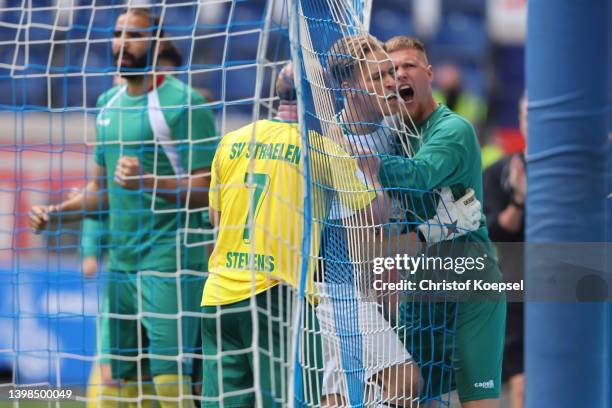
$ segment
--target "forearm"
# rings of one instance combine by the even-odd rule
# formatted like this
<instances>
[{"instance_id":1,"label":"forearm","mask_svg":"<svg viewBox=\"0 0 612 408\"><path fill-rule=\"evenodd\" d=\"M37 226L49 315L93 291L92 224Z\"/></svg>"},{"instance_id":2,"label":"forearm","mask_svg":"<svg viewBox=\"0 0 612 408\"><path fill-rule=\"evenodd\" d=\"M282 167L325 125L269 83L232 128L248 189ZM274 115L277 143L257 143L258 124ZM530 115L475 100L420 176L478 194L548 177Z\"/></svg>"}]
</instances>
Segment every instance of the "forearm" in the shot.
<instances>
[{"instance_id":1,"label":"forearm","mask_svg":"<svg viewBox=\"0 0 612 408\"><path fill-rule=\"evenodd\" d=\"M178 203L182 206L188 203L189 208L196 208L208 206L208 189L203 181L204 177L194 175L182 177L154 177L148 173L144 178L144 188L148 191L155 191L156 195L172 203Z\"/></svg>"},{"instance_id":2,"label":"forearm","mask_svg":"<svg viewBox=\"0 0 612 408\"><path fill-rule=\"evenodd\" d=\"M72 197L58 205L54 212L58 217L61 213L61 219L65 222L80 220L88 213L97 212L108 208L108 200L106 190L101 190L98 181L90 181L82 192Z\"/></svg>"},{"instance_id":3,"label":"forearm","mask_svg":"<svg viewBox=\"0 0 612 408\"><path fill-rule=\"evenodd\" d=\"M380 170L379 171L381 182L384 186L392 188L414 189L421 190L428 190L436 187L431 185L428 175L430 173L426 167L426 163L422 163L410 158L406 158L397 156L383 156L381 160Z\"/></svg>"}]
</instances>

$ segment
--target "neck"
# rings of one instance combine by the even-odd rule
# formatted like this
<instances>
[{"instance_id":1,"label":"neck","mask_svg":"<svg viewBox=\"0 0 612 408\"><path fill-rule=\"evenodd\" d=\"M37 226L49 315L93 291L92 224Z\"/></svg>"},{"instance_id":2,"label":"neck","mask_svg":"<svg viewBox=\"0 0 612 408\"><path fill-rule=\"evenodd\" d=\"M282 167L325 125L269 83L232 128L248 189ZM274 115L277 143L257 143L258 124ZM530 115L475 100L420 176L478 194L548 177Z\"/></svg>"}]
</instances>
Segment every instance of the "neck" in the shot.
<instances>
[{"instance_id":1,"label":"neck","mask_svg":"<svg viewBox=\"0 0 612 408\"><path fill-rule=\"evenodd\" d=\"M159 74L157 75L147 75L143 76L126 78L127 88L127 93L131 96L140 96L148 92L161 85L165 79L165 74Z\"/></svg>"},{"instance_id":2,"label":"neck","mask_svg":"<svg viewBox=\"0 0 612 408\"><path fill-rule=\"evenodd\" d=\"M277 113L275 119L284 121L297 122L298 120L297 103L292 101L281 101L278 107Z\"/></svg>"},{"instance_id":3,"label":"neck","mask_svg":"<svg viewBox=\"0 0 612 408\"><path fill-rule=\"evenodd\" d=\"M413 118L415 125L419 126L424 123L439 106L439 104L432 96L424 105L423 111L421 113L420 117L416 118Z\"/></svg>"},{"instance_id":4,"label":"neck","mask_svg":"<svg viewBox=\"0 0 612 408\"><path fill-rule=\"evenodd\" d=\"M129 76L124 79L127 84L127 93L131 96L138 96L146 94L145 86L145 82L149 83L150 78L146 76L142 75L136 76Z\"/></svg>"}]
</instances>

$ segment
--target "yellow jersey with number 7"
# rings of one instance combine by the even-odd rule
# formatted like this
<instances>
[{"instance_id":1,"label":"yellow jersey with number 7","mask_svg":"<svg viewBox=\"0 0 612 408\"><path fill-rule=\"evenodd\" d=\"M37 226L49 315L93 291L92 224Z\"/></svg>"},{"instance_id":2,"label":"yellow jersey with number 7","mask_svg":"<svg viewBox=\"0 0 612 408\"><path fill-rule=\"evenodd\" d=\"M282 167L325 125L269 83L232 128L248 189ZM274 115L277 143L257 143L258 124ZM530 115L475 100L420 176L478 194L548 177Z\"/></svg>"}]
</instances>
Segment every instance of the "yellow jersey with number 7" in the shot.
<instances>
[{"instance_id":1,"label":"yellow jersey with number 7","mask_svg":"<svg viewBox=\"0 0 612 408\"><path fill-rule=\"evenodd\" d=\"M304 165L304 149L297 124L273 120L260 120L224 136L217 149L211 171L210 206L220 214L217 240L209 261L209 275L203 291L202 306L232 304L262 292L282 281L298 288L302 269L304 233L311 233L308 258L307 293L314 293L312 275L319 250L321 234L333 197L337 197L341 205L352 211L358 211L368 206L375 197L375 192L368 188L355 160L338 144L328 138L316 133L309 134L308 167ZM307 170L309 174L310 185L307 193L305 187ZM309 219L304 231L305 216ZM306 215L304 208L310 208Z\"/></svg>"}]
</instances>

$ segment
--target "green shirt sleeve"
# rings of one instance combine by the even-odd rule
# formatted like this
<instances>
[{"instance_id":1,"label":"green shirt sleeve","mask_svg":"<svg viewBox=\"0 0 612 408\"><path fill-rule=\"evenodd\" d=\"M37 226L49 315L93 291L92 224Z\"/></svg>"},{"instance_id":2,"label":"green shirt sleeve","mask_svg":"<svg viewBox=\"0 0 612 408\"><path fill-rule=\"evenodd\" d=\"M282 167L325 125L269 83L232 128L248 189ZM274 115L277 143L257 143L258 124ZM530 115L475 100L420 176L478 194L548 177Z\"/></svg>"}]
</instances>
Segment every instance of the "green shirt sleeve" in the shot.
<instances>
[{"instance_id":1,"label":"green shirt sleeve","mask_svg":"<svg viewBox=\"0 0 612 408\"><path fill-rule=\"evenodd\" d=\"M430 190L444 186L452 186L456 184L466 184L468 175L463 171L466 167L461 164L478 159L470 154L469 148L476 136L473 127L467 122L460 119L451 118L447 125L435 130L413 158L408 158L396 156L385 156L381 157L380 174L381 181L384 187L423 190Z\"/></svg>"},{"instance_id":2,"label":"green shirt sleeve","mask_svg":"<svg viewBox=\"0 0 612 408\"><path fill-rule=\"evenodd\" d=\"M190 168L192 172L195 170L211 167L217 143L215 138L216 132L213 114L209 108L202 105L207 101L196 91L191 89L191 102L188 104L189 108L183 110L179 118L171 124L172 133L185 141L189 140L192 143L186 143L181 146L181 158L184 170Z\"/></svg>"},{"instance_id":3,"label":"green shirt sleeve","mask_svg":"<svg viewBox=\"0 0 612 408\"><path fill-rule=\"evenodd\" d=\"M81 237L80 248L82 257L90 257L94 256L98 258L102 256L107 249L108 241L108 225L106 219L92 218L87 217L83 219Z\"/></svg>"}]
</instances>

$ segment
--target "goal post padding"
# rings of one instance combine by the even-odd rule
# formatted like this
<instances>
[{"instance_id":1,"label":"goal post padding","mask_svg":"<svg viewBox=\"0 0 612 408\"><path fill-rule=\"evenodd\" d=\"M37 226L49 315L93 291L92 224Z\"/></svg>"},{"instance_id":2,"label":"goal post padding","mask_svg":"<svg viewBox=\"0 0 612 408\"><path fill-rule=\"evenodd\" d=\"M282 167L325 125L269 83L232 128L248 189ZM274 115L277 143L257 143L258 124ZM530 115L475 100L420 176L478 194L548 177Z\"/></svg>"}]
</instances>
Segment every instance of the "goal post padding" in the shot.
<instances>
[{"instance_id":1,"label":"goal post padding","mask_svg":"<svg viewBox=\"0 0 612 408\"><path fill-rule=\"evenodd\" d=\"M546 255L533 246L537 243L567 243L574 245L605 242L607 225L605 207L610 170L608 144L608 84L611 69L608 58L611 46L608 35L610 2L591 1L579 3L569 0L535 0L528 3L528 34L526 56L529 127L528 154L528 186L526 219L528 300L526 307L526 407L559 406L604 406L605 390L610 388L610 382L604 373L609 370L609 346L606 342L606 303L593 301L581 303L567 299L562 303L544 299L557 290L547 283L562 279L560 272L567 267L558 262L544 262L554 258L554 245ZM591 260L601 270L605 270L605 256L602 251L598 259Z\"/></svg>"}]
</instances>

